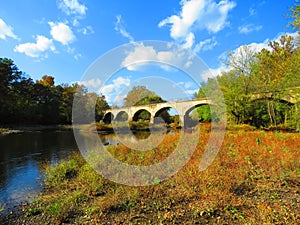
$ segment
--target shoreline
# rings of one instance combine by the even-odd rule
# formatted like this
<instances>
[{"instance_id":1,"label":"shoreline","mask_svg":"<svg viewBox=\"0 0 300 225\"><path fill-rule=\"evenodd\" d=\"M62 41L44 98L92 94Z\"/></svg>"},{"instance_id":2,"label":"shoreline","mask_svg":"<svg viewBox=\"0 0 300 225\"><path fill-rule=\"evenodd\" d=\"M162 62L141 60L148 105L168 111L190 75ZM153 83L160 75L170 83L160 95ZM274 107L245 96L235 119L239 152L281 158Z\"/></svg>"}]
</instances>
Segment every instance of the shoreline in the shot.
<instances>
[{"instance_id":1,"label":"shoreline","mask_svg":"<svg viewBox=\"0 0 300 225\"><path fill-rule=\"evenodd\" d=\"M48 130L62 130L66 129L66 130L70 129L74 129L72 125L0 125L0 135L7 135L20 133L25 132L43 131Z\"/></svg>"}]
</instances>

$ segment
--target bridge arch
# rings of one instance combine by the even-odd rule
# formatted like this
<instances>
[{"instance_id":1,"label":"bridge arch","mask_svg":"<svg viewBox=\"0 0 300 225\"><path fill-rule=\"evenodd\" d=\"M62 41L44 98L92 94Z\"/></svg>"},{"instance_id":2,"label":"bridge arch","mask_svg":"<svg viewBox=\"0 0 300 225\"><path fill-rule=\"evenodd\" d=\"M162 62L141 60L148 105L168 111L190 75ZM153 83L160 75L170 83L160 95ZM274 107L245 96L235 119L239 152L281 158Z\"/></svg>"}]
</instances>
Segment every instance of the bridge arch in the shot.
<instances>
[{"instance_id":1,"label":"bridge arch","mask_svg":"<svg viewBox=\"0 0 300 225\"><path fill-rule=\"evenodd\" d=\"M142 108L134 112L132 117L132 121L138 121L140 119L147 120L151 121L152 114L146 109Z\"/></svg>"},{"instance_id":2,"label":"bridge arch","mask_svg":"<svg viewBox=\"0 0 300 225\"><path fill-rule=\"evenodd\" d=\"M103 118L104 119L102 119L105 124L110 124L114 119L114 114L112 112L109 112L105 113L105 114Z\"/></svg>"},{"instance_id":3,"label":"bridge arch","mask_svg":"<svg viewBox=\"0 0 300 225\"><path fill-rule=\"evenodd\" d=\"M185 113L185 115L189 115L193 110L197 108L205 105L210 105L206 103L199 103L201 104L197 103L199 104L195 104L186 108L185 111L184 115Z\"/></svg>"},{"instance_id":4,"label":"bridge arch","mask_svg":"<svg viewBox=\"0 0 300 225\"><path fill-rule=\"evenodd\" d=\"M118 121L128 121L129 119L129 115L127 111L123 110L121 111L119 111L116 115L115 119L113 120Z\"/></svg>"},{"instance_id":5,"label":"bridge arch","mask_svg":"<svg viewBox=\"0 0 300 225\"><path fill-rule=\"evenodd\" d=\"M154 123L158 123L163 122L158 118L160 118L166 123L171 123L169 111L168 113L168 110L173 108L173 109L177 111L178 110L174 107L170 106L165 106L163 107L155 109L157 110L153 113L153 117L152 122Z\"/></svg>"},{"instance_id":6,"label":"bridge arch","mask_svg":"<svg viewBox=\"0 0 300 225\"><path fill-rule=\"evenodd\" d=\"M294 101L294 99L289 99L277 97L267 96L262 96L258 98L252 98L251 101L252 102L267 100L278 102L291 106L292 106L298 102Z\"/></svg>"},{"instance_id":7,"label":"bridge arch","mask_svg":"<svg viewBox=\"0 0 300 225\"><path fill-rule=\"evenodd\" d=\"M199 118L196 119L192 117L193 116L189 114L194 110L195 110L200 107L205 106L210 106L210 104L206 103L195 103L197 104L192 104L188 106L188 107L184 109L182 121L183 120L184 127L188 127L197 125L199 122ZM210 111L210 108L209 109Z\"/></svg>"}]
</instances>

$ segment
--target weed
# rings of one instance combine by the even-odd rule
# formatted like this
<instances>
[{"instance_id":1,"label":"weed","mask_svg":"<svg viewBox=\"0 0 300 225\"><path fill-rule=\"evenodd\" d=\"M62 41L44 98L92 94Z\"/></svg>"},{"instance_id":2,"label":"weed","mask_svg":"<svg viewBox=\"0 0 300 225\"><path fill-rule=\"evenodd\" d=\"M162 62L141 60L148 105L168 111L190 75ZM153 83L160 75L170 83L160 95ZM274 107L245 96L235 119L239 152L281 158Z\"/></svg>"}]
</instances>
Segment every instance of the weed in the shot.
<instances>
[{"instance_id":1,"label":"weed","mask_svg":"<svg viewBox=\"0 0 300 225\"><path fill-rule=\"evenodd\" d=\"M223 144L214 162L204 171L200 172L198 169L201 158L210 135L209 130L209 125L204 124L201 128L201 132L196 150L190 161L176 174L166 181L161 182L158 178L154 180L155 185L143 187L130 187L114 183L101 176L86 163L79 154L74 154L67 159L56 165L48 165L46 169L46 186L48 191L38 199L38 205L27 212L29 217L40 211L60 221L66 219L75 210L79 211L86 217L92 218L95 223L132 224L136 222L143 224L173 223L177 220L183 224L207 223L212 224L295 224L299 221L300 209L299 202L294 199L299 199L299 184L300 172L299 168L300 150L299 152L300 134L276 133L252 130L248 131L230 130L226 132ZM124 162L136 165L147 165L160 162L170 155L177 145L180 134L172 134L165 137L162 143L153 150L140 153L123 145L111 146L107 148L114 157ZM98 156L91 153L90 158L96 160Z\"/></svg>"}]
</instances>

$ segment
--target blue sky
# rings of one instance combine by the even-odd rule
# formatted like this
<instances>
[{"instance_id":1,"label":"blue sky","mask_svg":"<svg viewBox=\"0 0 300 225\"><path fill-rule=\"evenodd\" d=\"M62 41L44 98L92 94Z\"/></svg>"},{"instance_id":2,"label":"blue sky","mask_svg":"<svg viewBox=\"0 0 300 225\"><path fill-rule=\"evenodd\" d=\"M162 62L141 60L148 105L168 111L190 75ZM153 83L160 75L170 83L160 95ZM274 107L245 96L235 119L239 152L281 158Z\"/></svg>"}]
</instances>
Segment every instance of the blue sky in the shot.
<instances>
[{"instance_id":1,"label":"blue sky","mask_svg":"<svg viewBox=\"0 0 300 225\"><path fill-rule=\"evenodd\" d=\"M7 57L12 59L19 68L35 80L40 78L44 75L51 75L55 77L56 84L69 83L81 80L89 66L102 55L118 46L136 41L155 40L171 42L192 51L202 59L211 70L213 75L218 74L224 67L221 62L228 50L235 52L241 45L251 45L255 51L266 47L269 41L278 39L281 34L296 32L286 25L291 20L286 17L290 7L294 5L296 1L288 0L281 1L231 0L183 0L179 1L161 0L142 1L130 0L99 1L91 0L10 0L1 5L0 12L0 57ZM99 77L92 81L95 88L97 83L102 86L101 92L108 96L110 103L120 103L120 95L115 91L127 87L122 96L126 94L126 90L134 84L136 80L151 75L147 72L126 68L116 74L104 83ZM157 69L153 76L161 74L185 90L189 95L199 87L178 71L167 71Z\"/></svg>"}]
</instances>

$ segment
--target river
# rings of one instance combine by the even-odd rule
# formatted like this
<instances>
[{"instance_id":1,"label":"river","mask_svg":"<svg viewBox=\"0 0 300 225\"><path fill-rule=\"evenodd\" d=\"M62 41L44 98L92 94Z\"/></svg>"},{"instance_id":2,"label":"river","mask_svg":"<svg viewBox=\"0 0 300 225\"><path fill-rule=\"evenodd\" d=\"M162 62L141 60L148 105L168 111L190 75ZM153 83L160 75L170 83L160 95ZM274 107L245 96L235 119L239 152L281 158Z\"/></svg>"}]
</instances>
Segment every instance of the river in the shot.
<instances>
[{"instance_id":1,"label":"river","mask_svg":"<svg viewBox=\"0 0 300 225\"><path fill-rule=\"evenodd\" d=\"M28 202L42 190L42 181L43 179L42 168L45 163L53 163L57 162L68 155L72 151L78 151L72 130L50 130L46 131L22 132L22 133L0 136L0 207L10 208L22 202Z\"/></svg>"},{"instance_id":2,"label":"river","mask_svg":"<svg viewBox=\"0 0 300 225\"><path fill-rule=\"evenodd\" d=\"M49 130L25 132L0 136L0 210L3 206L5 211L24 202L29 202L40 193L43 187L43 166L47 163L54 164L67 157L72 152L79 151L74 137L73 130L69 129L70 130ZM99 136L106 145L113 145L119 142L114 134L99 134ZM147 137L150 133L140 132L136 136L138 139Z\"/></svg>"}]
</instances>

